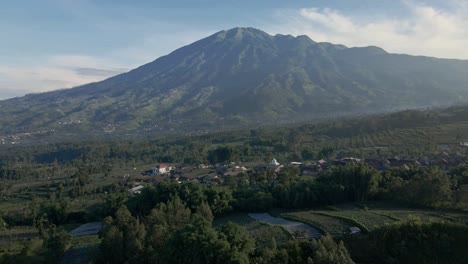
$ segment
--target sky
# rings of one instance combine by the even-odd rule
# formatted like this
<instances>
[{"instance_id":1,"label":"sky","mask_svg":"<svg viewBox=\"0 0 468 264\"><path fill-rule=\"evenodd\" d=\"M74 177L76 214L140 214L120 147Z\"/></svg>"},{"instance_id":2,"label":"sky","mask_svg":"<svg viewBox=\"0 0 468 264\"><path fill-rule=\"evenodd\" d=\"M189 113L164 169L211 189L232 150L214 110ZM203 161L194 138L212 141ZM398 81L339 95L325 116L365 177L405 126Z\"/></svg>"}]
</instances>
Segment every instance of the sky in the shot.
<instances>
[{"instance_id":1,"label":"sky","mask_svg":"<svg viewBox=\"0 0 468 264\"><path fill-rule=\"evenodd\" d=\"M445 58L468 59L468 1L460 0L267 0L167 0L1 0L0 6L0 100L35 93L78 86L86 83L99 81L152 61L176 49L222 30L238 27L254 27L271 34L307 35L315 41L343 44L349 47L360 46L378 46L389 52Z\"/></svg>"}]
</instances>

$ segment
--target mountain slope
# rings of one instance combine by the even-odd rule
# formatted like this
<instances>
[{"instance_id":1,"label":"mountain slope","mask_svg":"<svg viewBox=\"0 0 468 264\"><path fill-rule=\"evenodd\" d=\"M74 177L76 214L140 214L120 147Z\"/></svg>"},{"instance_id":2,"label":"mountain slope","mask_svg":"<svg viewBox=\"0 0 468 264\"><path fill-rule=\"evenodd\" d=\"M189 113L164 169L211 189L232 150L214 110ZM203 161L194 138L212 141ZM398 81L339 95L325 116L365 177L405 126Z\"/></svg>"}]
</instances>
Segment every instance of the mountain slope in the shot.
<instances>
[{"instance_id":1,"label":"mountain slope","mask_svg":"<svg viewBox=\"0 0 468 264\"><path fill-rule=\"evenodd\" d=\"M69 130L74 132L105 131L132 131L144 129L166 129L170 127L192 129L263 122L268 123L393 110L444 105L468 101L468 61L451 60L390 54L377 47L353 48L327 43L317 43L305 36L296 37L281 35L272 36L254 28L236 28L226 31L222 31L180 49L129 72L98 82L74 88L0 101L0 133L11 133L41 129Z\"/></svg>"}]
</instances>

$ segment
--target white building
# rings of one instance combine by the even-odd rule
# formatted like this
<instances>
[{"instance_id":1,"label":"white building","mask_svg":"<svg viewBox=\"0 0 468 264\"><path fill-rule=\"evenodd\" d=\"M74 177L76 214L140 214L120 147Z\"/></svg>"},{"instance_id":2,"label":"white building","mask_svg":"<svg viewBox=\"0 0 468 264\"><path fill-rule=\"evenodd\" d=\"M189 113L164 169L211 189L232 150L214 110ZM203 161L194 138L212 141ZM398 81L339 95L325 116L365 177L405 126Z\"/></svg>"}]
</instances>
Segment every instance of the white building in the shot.
<instances>
[{"instance_id":1,"label":"white building","mask_svg":"<svg viewBox=\"0 0 468 264\"><path fill-rule=\"evenodd\" d=\"M269 168L275 168L279 166L280 164L274 157L272 160L268 165Z\"/></svg>"},{"instance_id":2,"label":"white building","mask_svg":"<svg viewBox=\"0 0 468 264\"><path fill-rule=\"evenodd\" d=\"M164 175L168 173L169 173L172 168L168 166L165 164L160 164L155 167L153 167L153 175Z\"/></svg>"}]
</instances>

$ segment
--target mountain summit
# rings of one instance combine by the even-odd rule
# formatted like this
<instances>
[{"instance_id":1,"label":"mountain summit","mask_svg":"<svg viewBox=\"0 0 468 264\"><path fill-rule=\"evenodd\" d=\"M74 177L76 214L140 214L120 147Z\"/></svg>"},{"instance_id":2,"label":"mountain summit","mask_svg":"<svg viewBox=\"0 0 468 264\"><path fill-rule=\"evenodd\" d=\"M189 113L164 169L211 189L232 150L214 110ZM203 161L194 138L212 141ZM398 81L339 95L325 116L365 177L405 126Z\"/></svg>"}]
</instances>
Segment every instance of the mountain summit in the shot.
<instances>
[{"instance_id":1,"label":"mountain summit","mask_svg":"<svg viewBox=\"0 0 468 264\"><path fill-rule=\"evenodd\" d=\"M136 131L144 129L165 129L169 123L179 129L194 129L243 124L268 123L404 109L445 105L468 101L468 61L441 59L391 54L378 47L349 48L342 45L315 42L306 36L277 35L273 36L255 28L235 28L225 31L221 31L177 50L131 71L103 81L65 90L29 95L0 102L0 133L13 133L37 130L65 130L74 132L105 131Z\"/></svg>"}]
</instances>

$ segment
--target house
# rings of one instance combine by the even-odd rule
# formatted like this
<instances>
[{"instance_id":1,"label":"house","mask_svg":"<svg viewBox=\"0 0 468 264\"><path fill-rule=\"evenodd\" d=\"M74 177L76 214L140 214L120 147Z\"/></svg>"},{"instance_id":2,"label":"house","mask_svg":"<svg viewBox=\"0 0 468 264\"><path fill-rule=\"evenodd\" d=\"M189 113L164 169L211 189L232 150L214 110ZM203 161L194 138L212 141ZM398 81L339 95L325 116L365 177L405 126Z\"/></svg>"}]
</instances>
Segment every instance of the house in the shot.
<instances>
[{"instance_id":1,"label":"house","mask_svg":"<svg viewBox=\"0 0 468 264\"><path fill-rule=\"evenodd\" d=\"M160 164L156 166L157 169L159 174L166 174L168 171L169 173L169 169L167 165L163 164Z\"/></svg>"},{"instance_id":2,"label":"house","mask_svg":"<svg viewBox=\"0 0 468 264\"><path fill-rule=\"evenodd\" d=\"M160 164L156 166L153 169L153 175L164 175L170 172L171 168L172 167L168 167L166 164Z\"/></svg>"},{"instance_id":3,"label":"house","mask_svg":"<svg viewBox=\"0 0 468 264\"><path fill-rule=\"evenodd\" d=\"M198 167L200 169L205 169L211 167L209 165L201 164L199 164Z\"/></svg>"},{"instance_id":4,"label":"house","mask_svg":"<svg viewBox=\"0 0 468 264\"><path fill-rule=\"evenodd\" d=\"M340 161L346 164L351 163L358 163L362 160L357 158L351 157L345 157L340 160Z\"/></svg>"},{"instance_id":5,"label":"house","mask_svg":"<svg viewBox=\"0 0 468 264\"><path fill-rule=\"evenodd\" d=\"M321 165L328 163L323 159L322 159L317 162Z\"/></svg>"}]
</instances>

